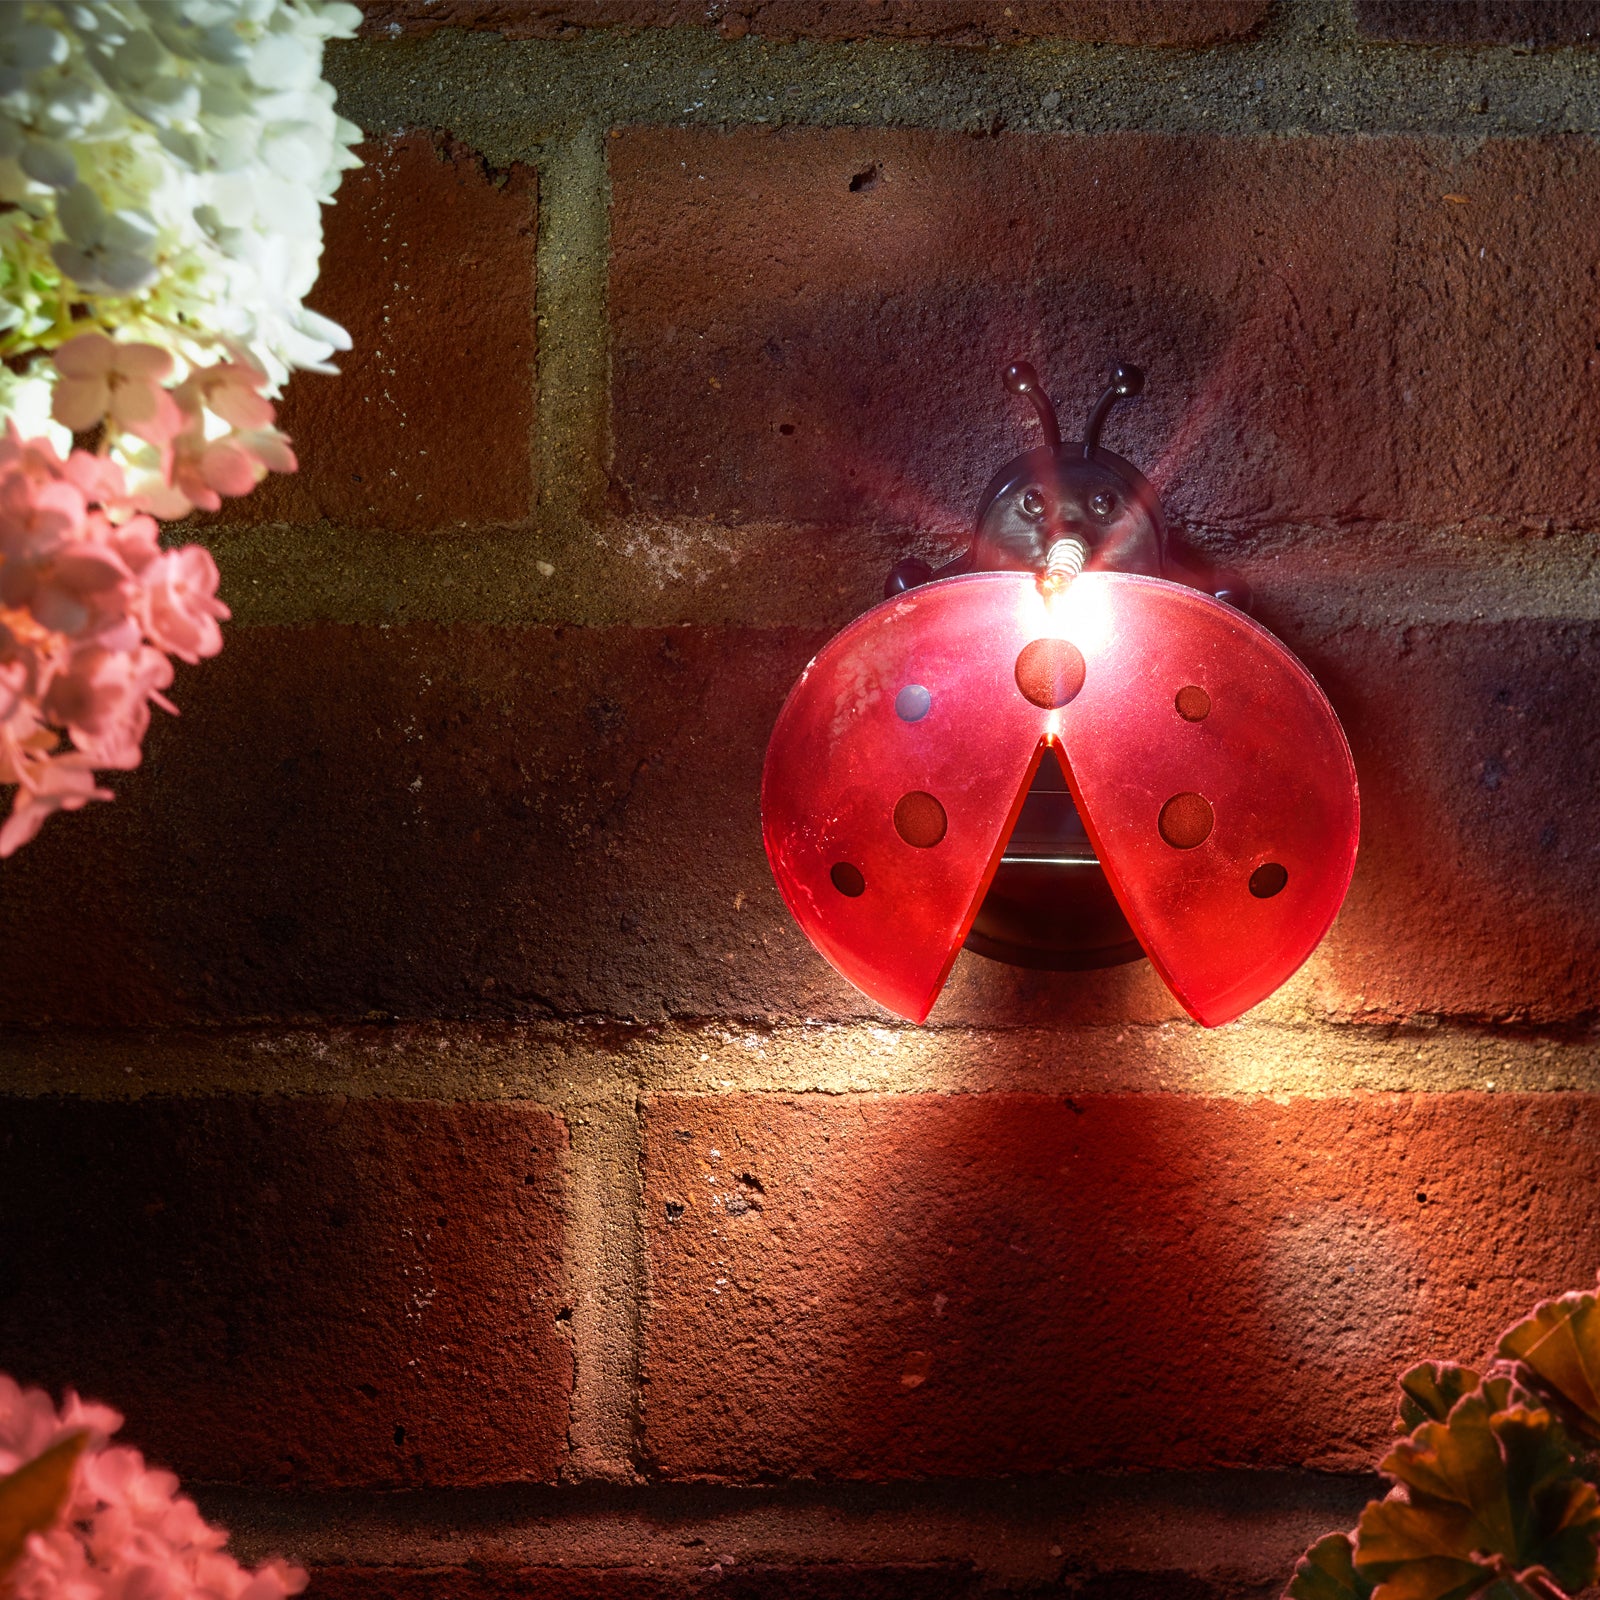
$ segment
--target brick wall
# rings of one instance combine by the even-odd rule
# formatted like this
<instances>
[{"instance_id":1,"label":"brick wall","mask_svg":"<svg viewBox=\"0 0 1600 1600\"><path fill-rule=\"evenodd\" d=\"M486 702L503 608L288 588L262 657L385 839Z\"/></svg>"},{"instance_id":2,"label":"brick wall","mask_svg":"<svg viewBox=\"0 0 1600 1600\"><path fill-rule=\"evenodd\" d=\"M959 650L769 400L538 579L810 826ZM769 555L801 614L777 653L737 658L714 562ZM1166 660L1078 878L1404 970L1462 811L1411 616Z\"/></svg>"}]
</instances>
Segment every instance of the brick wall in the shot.
<instances>
[{"instance_id":1,"label":"brick wall","mask_svg":"<svg viewBox=\"0 0 1600 1600\"><path fill-rule=\"evenodd\" d=\"M942 1597L988 1590L1189 1600L1272 1595L1311 1536L1352 1520L1405 1363L1482 1352L1501 1323L1600 1266L1600 858L1593 817L1600 772L1600 97L1592 0L371 0L364 39L332 52L342 106L371 136L335 210L317 303L355 335L342 378L300 377L284 412L304 469L205 527L236 616L220 659L190 672L115 804L55 823L0 875L11 957L0 971L0 1369L109 1399L255 1554L279 1548L313 1565L329 1600L678 1596ZM1049 978L963 956L927 1028L901 1027L833 976L786 916L765 867L755 806L765 736L796 671L909 551L955 551L989 471L1031 437L996 370L1032 358L1073 418L1114 356L1150 374L1109 440L1157 480L1183 543L1245 569L1265 619L1313 666L1348 727L1364 789L1363 851L1346 910L1306 970L1242 1023L1207 1035L1188 1023L1146 966Z\"/></svg>"}]
</instances>

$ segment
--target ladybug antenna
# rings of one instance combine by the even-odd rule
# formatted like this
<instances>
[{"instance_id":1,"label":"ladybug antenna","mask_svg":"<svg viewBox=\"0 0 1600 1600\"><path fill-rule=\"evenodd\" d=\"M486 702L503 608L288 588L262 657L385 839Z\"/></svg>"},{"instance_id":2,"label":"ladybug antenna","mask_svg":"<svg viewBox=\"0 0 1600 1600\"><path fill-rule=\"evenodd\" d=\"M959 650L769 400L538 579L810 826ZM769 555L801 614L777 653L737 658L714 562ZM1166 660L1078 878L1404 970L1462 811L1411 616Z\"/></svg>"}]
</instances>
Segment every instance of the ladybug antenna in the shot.
<instances>
[{"instance_id":1,"label":"ladybug antenna","mask_svg":"<svg viewBox=\"0 0 1600 1600\"><path fill-rule=\"evenodd\" d=\"M1119 362L1113 368L1110 382L1095 404L1085 427L1083 453L1086 459L1092 458L1099 445L1100 436L1111 409L1119 399L1136 397L1143 391L1144 375L1140 368Z\"/></svg>"},{"instance_id":2,"label":"ladybug antenna","mask_svg":"<svg viewBox=\"0 0 1600 1600\"><path fill-rule=\"evenodd\" d=\"M1032 401L1044 432L1047 446L1052 450L1060 449L1061 437L1055 410L1049 398L1040 387L1036 370L1029 364L1021 361L1010 363L1002 373L1004 384L1012 393L1025 396Z\"/></svg>"}]
</instances>

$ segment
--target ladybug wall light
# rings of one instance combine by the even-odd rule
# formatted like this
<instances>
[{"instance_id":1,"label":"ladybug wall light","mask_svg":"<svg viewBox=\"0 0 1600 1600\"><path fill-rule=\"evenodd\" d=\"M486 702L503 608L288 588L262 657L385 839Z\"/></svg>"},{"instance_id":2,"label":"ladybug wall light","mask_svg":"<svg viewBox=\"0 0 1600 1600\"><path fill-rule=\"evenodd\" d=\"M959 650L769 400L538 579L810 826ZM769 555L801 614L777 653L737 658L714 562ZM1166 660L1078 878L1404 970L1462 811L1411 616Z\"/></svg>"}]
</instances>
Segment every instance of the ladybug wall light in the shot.
<instances>
[{"instance_id":1,"label":"ladybug wall light","mask_svg":"<svg viewBox=\"0 0 1600 1600\"><path fill-rule=\"evenodd\" d=\"M1119 364L1078 441L1062 441L1053 407L1027 364L1006 367L1006 387L1032 401L1046 442L1003 466L984 492L970 548L941 569L909 557L890 572L884 601L838 634L807 666L779 714L766 757L760 801L766 850L783 899L812 944L847 980L890 1011L918 1023L927 1017L961 948L1016 965L1068 971L1148 958L1187 1013L1207 1027L1230 1022L1281 986L1314 951L1344 900L1358 848L1358 791L1349 748L1334 711L1303 664L1247 614L1244 585L1175 560L1156 493L1135 467L1099 443L1114 404L1143 390L1139 369Z\"/></svg>"}]
</instances>

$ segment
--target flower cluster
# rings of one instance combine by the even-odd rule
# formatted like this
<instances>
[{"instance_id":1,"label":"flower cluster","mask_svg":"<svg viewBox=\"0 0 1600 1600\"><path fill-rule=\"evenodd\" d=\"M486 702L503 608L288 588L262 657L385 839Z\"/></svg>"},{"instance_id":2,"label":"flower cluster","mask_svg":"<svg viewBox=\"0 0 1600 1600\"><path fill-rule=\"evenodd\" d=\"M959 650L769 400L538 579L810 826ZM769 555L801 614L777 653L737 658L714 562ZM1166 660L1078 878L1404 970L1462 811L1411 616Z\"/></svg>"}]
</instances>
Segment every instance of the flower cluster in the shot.
<instances>
[{"instance_id":1,"label":"flower cluster","mask_svg":"<svg viewBox=\"0 0 1600 1600\"><path fill-rule=\"evenodd\" d=\"M324 42L352 34L361 17L354 5L306 0L100 0L90 4L28 0L0 8L0 355L41 352L0 381L0 410L31 435L47 427L56 370L46 354L90 325L168 351L180 379L223 358L260 367L271 396L297 367L324 370L333 351L350 347L344 331L302 304L317 275L322 243L320 206L331 199L344 169L360 164L350 148L360 131L334 113L334 89L320 76Z\"/></svg>"},{"instance_id":2,"label":"flower cluster","mask_svg":"<svg viewBox=\"0 0 1600 1600\"><path fill-rule=\"evenodd\" d=\"M293 471L297 463L271 403L293 369L322 369L349 341L343 330L303 305L321 260L321 204L331 199L360 130L337 116L320 66L326 40L353 34L361 13L337 0L15 0L0 5L0 492L0 782L18 784L12 813L0 831L0 857L28 841L51 812L110 797L93 771L137 766L151 703L170 709L171 656L192 663L221 649L216 567L202 548L162 549L153 518L177 518L249 492L268 471Z\"/></svg>"},{"instance_id":3,"label":"flower cluster","mask_svg":"<svg viewBox=\"0 0 1600 1600\"><path fill-rule=\"evenodd\" d=\"M305 1571L272 1560L251 1573L226 1552L226 1533L207 1523L171 1473L149 1467L138 1450L108 1443L124 1420L116 1412L68 1394L59 1414L42 1390L21 1388L8 1376L0 1375L0 1473L10 1474L74 1434L88 1435L60 1512L46 1531L30 1533L22 1556L6 1577L10 1600L285 1600L305 1588Z\"/></svg>"},{"instance_id":4,"label":"flower cluster","mask_svg":"<svg viewBox=\"0 0 1600 1600\"><path fill-rule=\"evenodd\" d=\"M173 682L170 655L191 663L218 653L227 609L216 597L218 569L201 546L162 549L154 519L133 509L118 464L78 449L63 460L48 440L24 441L13 427L0 442L0 782L17 784L12 812L0 830L0 858L32 839L49 814L112 796L95 782L94 769L128 770L138 765L152 703L173 710L162 692Z\"/></svg>"}]
</instances>

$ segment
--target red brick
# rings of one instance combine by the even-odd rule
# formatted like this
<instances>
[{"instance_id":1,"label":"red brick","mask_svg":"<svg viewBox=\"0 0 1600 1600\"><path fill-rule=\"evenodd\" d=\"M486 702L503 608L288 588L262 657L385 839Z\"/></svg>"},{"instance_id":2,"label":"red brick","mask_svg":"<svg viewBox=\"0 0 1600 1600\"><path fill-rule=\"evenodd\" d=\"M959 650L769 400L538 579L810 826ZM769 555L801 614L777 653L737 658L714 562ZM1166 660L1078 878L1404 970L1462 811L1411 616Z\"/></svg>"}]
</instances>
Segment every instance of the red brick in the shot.
<instances>
[{"instance_id":1,"label":"red brick","mask_svg":"<svg viewBox=\"0 0 1600 1600\"><path fill-rule=\"evenodd\" d=\"M1252 530L1291 521L1391 518L1433 524L1484 517L1588 526L1600 515L1591 441L1600 430L1592 244L1583 222L1600 204L1600 154L1590 141L1555 138L1462 143L1426 138L1294 138L1141 134L969 137L928 130L634 130L612 142L614 491L618 505L656 514L789 519L845 526L891 522L961 537L990 472L1037 431L999 385L999 366L1016 354L1036 361L1074 430L1114 356L1139 362L1150 375L1145 398L1118 415L1107 441L1150 471L1178 519Z\"/></svg>"},{"instance_id":2,"label":"red brick","mask_svg":"<svg viewBox=\"0 0 1600 1600\"><path fill-rule=\"evenodd\" d=\"M323 272L309 302L348 330L355 348L337 359L340 377L301 373L291 381L279 418L300 457L298 474L269 478L249 499L226 505L218 520L314 522L325 519L345 527L417 530L518 523L531 514L533 495L531 435L535 409L535 191L529 169L491 175L469 150L413 132L358 147L366 166L345 176L335 205L324 212L326 239Z\"/></svg>"},{"instance_id":3,"label":"red brick","mask_svg":"<svg viewBox=\"0 0 1600 1600\"><path fill-rule=\"evenodd\" d=\"M1591 1097L1459 1095L1265 1101L1138 1095L1062 1100L1020 1095L662 1097L647 1107L645 1160L648 1290L641 1377L643 1441L652 1471L669 1478L734 1480L1245 1467L1366 1468L1390 1435L1397 1372L1422 1357L1482 1358L1499 1330L1538 1297L1591 1282L1600 1241L1600 1102Z\"/></svg>"},{"instance_id":4,"label":"red brick","mask_svg":"<svg viewBox=\"0 0 1600 1600\"><path fill-rule=\"evenodd\" d=\"M1402 232L1396 253L1397 281L1406 286L1397 303L1394 429L1404 445L1399 468L1411 481L1396 497L1415 521L1495 517L1522 521L1542 533L1566 524L1592 525L1600 511L1600 481L1594 471L1596 429L1600 427L1600 357L1593 332L1600 313L1600 288L1577 240L1574 211L1600 202L1600 150L1590 141L1555 139L1432 144L1405 178L1416 186L1412 228Z\"/></svg>"},{"instance_id":5,"label":"red brick","mask_svg":"<svg viewBox=\"0 0 1600 1600\"><path fill-rule=\"evenodd\" d=\"M844 40L859 38L916 38L968 43L1004 42L1031 37L1060 37L1113 44L1189 46L1242 39L1259 29L1272 0L1014 0L1004 8L983 0L835 0L726 0L712 8L700 0L363 0L362 36L374 38L426 35L448 26L493 31L510 38L568 37L590 28L718 25L725 37L758 36Z\"/></svg>"},{"instance_id":6,"label":"red brick","mask_svg":"<svg viewBox=\"0 0 1600 1600\"><path fill-rule=\"evenodd\" d=\"M26 957L0 965L0 1018L116 1025L253 1018L511 1016L563 1012L747 1014L773 996L784 1008L843 991L782 912L761 849L756 816L762 753L780 701L817 640L752 630L514 629L415 625L396 629L331 627L235 629L222 656L185 676L175 691L184 715L151 731L146 767L119 782L116 803L60 820L0 873L2 914L30 928Z\"/></svg>"},{"instance_id":7,"label":"red brick","mask_svg":"<svg viewBox=\"0 0 1600 1600\"><path fill-rule=\"evenodd\" d=\"M965 1600L981 1590L975 1572L964 1564L936 1562L875 1566L853 1563L802 1565L743 1563L723 1569L710 1554L700 1569L669 1571L648 1567L434 1568L369 1567L321 1567L313 1573L316 1593L330 1600L546 1600L677 1600L681 1597L706 1596L710 1600L764 1600L781 1595L787 1600Z\"/></svg>"},{"instance_id":8,"label":"red brick","mask_svg":"<svg viewBox=\"0 0 1600 1600\"><path fill-rule=\"evenodd\" d=\"M1594 662L1600 639L1593 624L1460 625L1347 635L1311 660L1346 722L1362 787L1363 840L1351 894L1315 965L1341 1003L1364 1002L1392 1016L1420 1010L1534 1022L1595 1017L1600 987L1596 917L1600 878L1593 846L1592 799L1600 785L1600 733L1596 732Z\"/></svg>"},{"instance_id":9,"label":"red brick","mask_svg":"<svg viewBox=\"0 0 1600 1600\"><path fill-rule=\"evenodd\" d=\"M48 1100L0 1103L0 1207L8 1221L0 1304L0 1369L58 1392L69 1385L127 1412L126 1437L155 1459L201 1481L291 1482L299 1488L550 1480L564 1459L572 1362L559 1314L564 1126L554 1113L526 1104L450 1104L333 1098L207 1098L106 1103Z\"/></svg>"},{"instance_id":10,"label":"red brick","mask_svg":"<svg viewBox=\"0 0 1600 1600\"><path fill-rule=\"evenodd\" d=\"M1358 29L1364 37L1395 42L1429 44L1489 44L1534 47L1588 43L1600 38L1600 5L1594 0L1353 0Z\"/></svg>"},{"instance_id":11,"label":"red brick","mask_svg":"<svg viewBox=\"0 0 1600 1600\"><path fill-rule=\"evenodd\" d=\"M0 1024L107 1026L435 1017L509 1019L548 1014L881 1020L809 947L778 899L761 846L757 795L765 747L780 701L820 640L810 633L734 629L508 629L421 626L234 629L222 656L179 679L180 720L158 719L144 770L116 778L117 802L58 819L0 872L0 917L29 931L0 969ZM1600 787L1600 627L1528 622L1349 631L1307 654L1350 731L1363 793L1363 844L1349 901L1310 970L1329 1002L1394 1018L1417 1012L1555 1023L1592 1018L1600 988L1600 858L1588 846L1592 797ZM1012 1026L1164 1020L1180 1014L1146 963L1078 976L1020 971L967 954L960 957L933 1022Z\"/></svg>"}]
</instances>

